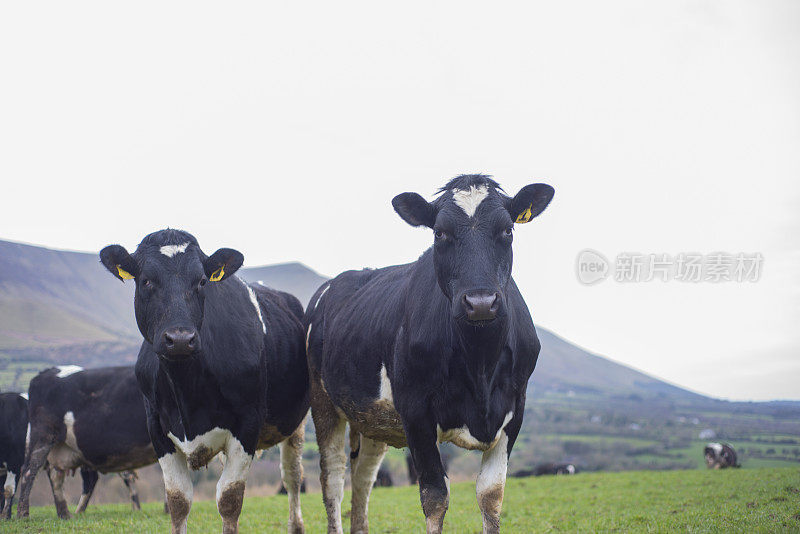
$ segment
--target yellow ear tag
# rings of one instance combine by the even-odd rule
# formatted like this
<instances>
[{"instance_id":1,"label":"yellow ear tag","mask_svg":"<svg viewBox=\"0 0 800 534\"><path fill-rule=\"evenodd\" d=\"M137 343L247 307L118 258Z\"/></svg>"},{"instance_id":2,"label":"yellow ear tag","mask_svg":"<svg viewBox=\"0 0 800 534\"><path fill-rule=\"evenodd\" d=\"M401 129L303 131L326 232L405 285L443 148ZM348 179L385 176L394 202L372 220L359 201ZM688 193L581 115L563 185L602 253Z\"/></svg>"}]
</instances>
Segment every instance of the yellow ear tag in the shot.
<instances>
[{"instance_id":1,"label":"yellow ear tag","mask_svg":"<svg viewBox=\"0 0 800 534\"><path fill-rule=\"evenodd\" d=\"M210 281L215 282L219 281L223 278L224 274L224 265L221 267L213 273L212 274L209 279Z\"/></svg>"},{"instance_id":2,"label":"yellow ear tag","mask_svg":"<svg viewBox=\"0 0 800 534\"><path fill-rule=\"evenodd\" d=\"M129 273L121 268L118 264L117 268L119 276L123 279L134 279L134 276Z\"/></svg>"},{"instance_id":3,"label":"yellow ear tag","mask_svg":"<svg viewBox=\"0 0 800 534\"><path fill-rule=\"evenodd\" d=\"M532 209L532 203L527 209L518 216L515 222L520 224L529 222L531 220L532 216L531 207Z\"/></svg>"}]
</instances>

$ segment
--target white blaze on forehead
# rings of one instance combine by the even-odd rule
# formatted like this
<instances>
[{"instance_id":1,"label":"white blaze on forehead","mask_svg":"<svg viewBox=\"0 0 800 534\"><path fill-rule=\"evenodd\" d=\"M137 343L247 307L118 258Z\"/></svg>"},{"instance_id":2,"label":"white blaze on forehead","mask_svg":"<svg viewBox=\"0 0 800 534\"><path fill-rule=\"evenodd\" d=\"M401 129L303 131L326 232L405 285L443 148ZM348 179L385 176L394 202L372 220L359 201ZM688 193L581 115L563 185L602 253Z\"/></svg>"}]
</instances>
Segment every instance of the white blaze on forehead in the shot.
<instances>
[{"instance_id":1,"label":"white blaze on forehead","mask_svg":"<svg viewBox=\"0 0 800 534\"><path fill-rule=\"evenodd\" d=\"M160 247L160 252L164 255L171 258L180 253L184 253L190 243L188 242L178 245L167 245Z\"/></svg>"},{"instance_id":2,"label":"white blaze on forehead","mask_svg":"<svg viewBox=\"0 0 800 534\"><path fill-rule=\"evenodd\" d=\"M82 367L75 365L68 365L64 366L57 366L59 372L56 376L60 378L67 377L75 373L83 371Z\"/></svg>"},{"instance_id":3,"label":"white blaze on forehead","mask_svg":"<svg viewBox=\"0 0 800 534\"><path fill-rule=\"evenodd\" d=\"M478 207L481 203L488 195L488 187L485 185L476 186L472 186L468 189L463 190L457 189L452 189L453 198L454 202L466 213L468 217L473 217Z\"/></svg>"}]
</instances>

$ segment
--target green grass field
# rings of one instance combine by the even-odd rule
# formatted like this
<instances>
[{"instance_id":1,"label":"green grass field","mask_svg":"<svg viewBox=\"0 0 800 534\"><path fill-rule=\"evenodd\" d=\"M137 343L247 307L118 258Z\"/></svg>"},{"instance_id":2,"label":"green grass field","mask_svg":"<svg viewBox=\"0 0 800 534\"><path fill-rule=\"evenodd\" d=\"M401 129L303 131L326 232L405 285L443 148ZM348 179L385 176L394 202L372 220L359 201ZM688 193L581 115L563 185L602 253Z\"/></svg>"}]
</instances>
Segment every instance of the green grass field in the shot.
<instances>
[{"instance_id":1,"label":"green grass field","mask_svg":"<svg viewBox=\"0 0 800 534\"><path fill-rule=\"evenodd\" d=\"M570 477L546 477L508 480L502 515L502 529L506 532L596 531L699 532L800 532L800 468L713 471L701 470L654 472L588 473ZM32 508L31 519L0 523L2 532L90 532L94 534L126 532L169 532L169 522L159 503L147 503L141 513L131 512L127 504L91 506L83 516L67 521L57 521L53 507ZM416 487L376 488L370 502L370 525L373 532L410 533L425 530ZM285 496L246 498L240 522L241 532L284 532L288 508ZM474 483L461 483L452 485L450 506L444 528L449 532L480 532L481 522L474 493ZM217 532L222 529L214 502L198 502L193 505L189 521L189 532ZM307 532L325 532L324 510L320 494L303 495L303 511ZM347 494L343 512L347 518L349 507Z\"/></svg>"}]
</instances>

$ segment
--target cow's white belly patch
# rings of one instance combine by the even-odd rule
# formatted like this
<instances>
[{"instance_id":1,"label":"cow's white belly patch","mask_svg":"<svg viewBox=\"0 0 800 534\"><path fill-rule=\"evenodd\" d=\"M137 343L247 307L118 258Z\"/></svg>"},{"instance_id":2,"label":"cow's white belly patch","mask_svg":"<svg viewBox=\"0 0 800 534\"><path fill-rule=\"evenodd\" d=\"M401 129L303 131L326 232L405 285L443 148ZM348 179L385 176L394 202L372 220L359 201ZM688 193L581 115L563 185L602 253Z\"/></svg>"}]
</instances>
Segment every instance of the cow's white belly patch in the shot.
<instances>
[{"instance_id":1,"label":"cow's white belly patch","mask_svg":"<svg viewBox=\"0 0 800 534\"><path fill-rule=\"evenodd\" d=\"M380 371L380 379L379 396L378 401L382 401L394 406L393 402L393 398L391 384L387 372L385 365L382 364Z\"/></svg>"},{"instance_id":2,"label":"cow's white belly patch","mask_svg":"<svg viewBox=\"0 0 800 534\"><path fill-rule=\"evenodd\" d=\"M480 450L485 451L491 448L499 440L504 429L513 416L513 412L508 412L501 426L498 430L492 442L488 443L480 441L473 436L466 425L462 427L444 430L437 424L437 438L439 443L448 442L452 443L456 446L470 450Z\"/></svg>"},{"instance_id":3,"label":"cow's white belly patch","mask_svg":"<svg viewBox=\"0 0 800 534\"><path fill-rule=\"evenodd\" d=\"M67 411L63 418L66 429L66 434L64 442L58 443L52 448L48 454L48 462L57 469L65 470L77 468L84 462L83 456L78 446L74 428L75 422L75 418L72 411ZM26 438L26 442L29 442L30 424Z\"/></svg>"}]
</instances>

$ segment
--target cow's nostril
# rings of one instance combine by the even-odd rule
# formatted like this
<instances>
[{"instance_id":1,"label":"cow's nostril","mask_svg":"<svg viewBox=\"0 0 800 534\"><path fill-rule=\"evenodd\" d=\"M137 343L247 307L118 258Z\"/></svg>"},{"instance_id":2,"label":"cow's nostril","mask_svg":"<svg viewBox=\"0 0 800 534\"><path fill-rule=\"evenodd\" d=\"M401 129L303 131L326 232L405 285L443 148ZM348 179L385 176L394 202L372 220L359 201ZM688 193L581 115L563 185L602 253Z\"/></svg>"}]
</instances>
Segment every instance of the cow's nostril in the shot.
<instances>
[{"instance_id":1,"label":"cow's nostril","mask_svg":"<svg viewBox=\"0 0 800 534\"><path fill-rule=\"evenodd\" d=\"M465 293L462 298L462 302L464 307L467 312L468 313L472 312L474 308L473 307L468 296Z\"/></svg>"},{"instance_id":2,"label":"cow's nostril","mask_svg":"<svg viewBox=\"0 0 800 534\"><path fill-rule=\"evenodd\" d=\"M168 347L170 347L174 345L174 341L173 337L169 334L165 334L165 342Z\"/></svg>"}]
</instances>

